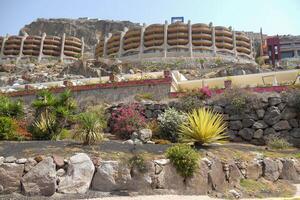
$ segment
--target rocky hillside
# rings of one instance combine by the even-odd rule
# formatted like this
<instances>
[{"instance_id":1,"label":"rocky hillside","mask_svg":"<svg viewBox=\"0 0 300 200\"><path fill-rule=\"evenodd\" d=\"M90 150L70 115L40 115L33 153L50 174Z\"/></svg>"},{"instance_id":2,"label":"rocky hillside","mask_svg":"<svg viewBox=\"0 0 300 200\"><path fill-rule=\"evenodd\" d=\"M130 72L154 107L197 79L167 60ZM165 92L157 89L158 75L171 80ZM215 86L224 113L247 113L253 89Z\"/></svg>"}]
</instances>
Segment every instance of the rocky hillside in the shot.
<instances>
[{"instance_id":1,"label":"rocky hillside","mask_svg":"<svg viewBox=\"0 0 300 200\"><path fill-rule=\"evenodd\" d=\"M125 26L126 27L132 27L139 26L139 24L126 21L120 21L104 20L83 18L75 19L67 19L63 18L55 19L46 19L40 18L35 21L25 26L19 31L22 36L25 32L31 35L41 35L44 31L48 35L61 35L65 33L72 36L79 37L79 38L84 37L86 45L86 50L93 52L94 47L97 42L97 38L103 34L107 34L110 32L123 30Z\"/></svg>"}]
</instances>

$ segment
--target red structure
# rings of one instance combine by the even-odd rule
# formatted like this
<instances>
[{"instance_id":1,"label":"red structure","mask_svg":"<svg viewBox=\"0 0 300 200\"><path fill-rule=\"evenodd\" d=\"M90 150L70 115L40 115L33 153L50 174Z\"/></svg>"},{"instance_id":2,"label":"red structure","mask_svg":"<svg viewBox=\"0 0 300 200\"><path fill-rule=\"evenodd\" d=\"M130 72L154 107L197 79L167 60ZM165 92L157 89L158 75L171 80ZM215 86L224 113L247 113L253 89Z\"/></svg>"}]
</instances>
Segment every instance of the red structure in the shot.
<instances>
[{"instance_id":1,"label":"red structure","mask_svg":"<svg viewBox=\"0 0 300 200\"><path fill-rule=\"evenodd\" d=\"M273 37L268 37L267 40L267 50L269 58L269 62L274 66L281 60L280 45L280 40L279 36L275 36Z\"/></svg>"}]
</instances>

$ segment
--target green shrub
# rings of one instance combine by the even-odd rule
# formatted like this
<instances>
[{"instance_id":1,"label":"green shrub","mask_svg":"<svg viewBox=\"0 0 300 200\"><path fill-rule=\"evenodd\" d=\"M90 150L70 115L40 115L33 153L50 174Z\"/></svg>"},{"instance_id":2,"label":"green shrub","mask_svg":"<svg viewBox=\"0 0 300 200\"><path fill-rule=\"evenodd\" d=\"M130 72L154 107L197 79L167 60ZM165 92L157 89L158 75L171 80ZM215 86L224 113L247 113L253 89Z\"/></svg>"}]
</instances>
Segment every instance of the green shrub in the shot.
<instances>
[{"instance_id":1,"label":"green shrub","mask_svg":"<svg viewBox=\"0 0 300 200\"><path fill-rule=\"evenodd\" d=\"M101 123L100 119L96 113L90 112L86 112L81 114L78 117L79 128L77 132L74 134L74 138L84 142L83 143L83 144L88 145L94 144L96 141L100 141L104 139L103 132L103 126L105 126Z\"/></svg>"},{"instance_id":2,"label":"green shrub","mask_svg":"<svg viewBox=\"0 0 300 200\"><path fill-rule=\"evenodd\" d=\"M13 120L9 117L1 116L0 119L0 140L15 140L17 139L17 135L15 133L16 129L16 125Z\"/></svg>"},{"instance_id":3,"label":"green shrub","mask_svg":"<svg viewBox=\"0 0 300 200\"><path fill-rule=\"evenodd\" d=\"M205 108L201 108L192 112L193 113L188 114L188 118L186 122L180 125L180 139L184 142L193 142L196 144L200 145L223 141L227 138L225 131L227 127L223 120L223 115L214 112Z\"/></svg>"},{"instance_id":4,"label":"green shrub","mask_svg":"<svg viewBox=\"0 0 300 200\"><path fill-rule=\"evenodd\" d=\"M24 113L24 110L22 102L20 100L14 101L10 100L9 98L4 96L0 96L0 116L5 116L9 117L18 118L22 117Z\"/></svg>"},{"instance_id":5,"label":"green shrub","mask_svg":"<svg viewBox=\"0 0 300 200\"><path fill-rule=\"evenodd\" d=\"M129 159L129 165L131 168L135 168L136 169L140 172L143 173L147 172L147 169L144 158L142 157L144 156L139 155L135 155Z\"/></svg>"},{"instance_id":6,"label":"green shrub","mask_svg":"<svg viewBox=\"0 0 300 200\"><path fill-rule=\"evenodd\" d=\"M186 119L186 115L183 113L174 109L175 108L167 108L164 113L160 114L158 117L158 123L161 131L160 133L160 137L164 139L167 139L173 142L177 142L178 140L178 135L179 127Z\"/></svg>"},{"instance_id":7,"label":"green shrub","mask_svg":"<svg viewBox=\"0 0 300 200\"><path fill-rule=\"evenodd\" d=\"M167 149L166 153L166 157L168 158L175 167L179 174L185 178L193 176L193 175L197 168L198 164L199 156L197 152L194 149L187 145L183 144L178 144Z\"/></svg>"},{"instance_id":8,"label":"green shrub","mask_svg":"<svg viewBox=\"0 0 300 200\"><path fill-rule=\"evenodd\" d=\"M281 138L276 136L271 136L267 138L266 142L267 146L273 149L286 149L292 146L285 138Z\"/></svg>"},{"instance_id":9,"label":"green shrub","mask_svg":"<svg viewBox=\"0 0 300 200\"><path fill-rule=\"evenodd\" d=\"M242 112L246 107L247 105L245 96L236 96L232 98L231 104L233 107L235 112L238 113Z\"/></svg>"},{"instance_id":10,"label":"green shrub","mask_svg":"<svg viewBox=\"0 0 300 200\"><path fill-rule=\"evenodd\" d=\"M195 109L197 109L204 106L203 100L205 99L206 95L203 93L199 91L189 91L191 92L187 92L184 96L180 98L177 107L178 109L184 112L190 112Z\"/></svg>"},{"instance_id":11,"label":"green shrub","mask_svg":"<svg viewBox=\"0 0 300 200\"><path fill-rule=\"evenodd\" d=\"M58 135L61 133L62 129L66 127L67 123L70 118L74 113L76 108L76 104L75 100L71 97L71 93L69 90L65 90L64 92L57 96L56 96L47 90L43 90L37 94L37 98L33 101L32 105L35 109L35 119L30 129L35 139L47 139L45 140L51 139L55 140L58 139Z\"/></svg>"}]
</instances>

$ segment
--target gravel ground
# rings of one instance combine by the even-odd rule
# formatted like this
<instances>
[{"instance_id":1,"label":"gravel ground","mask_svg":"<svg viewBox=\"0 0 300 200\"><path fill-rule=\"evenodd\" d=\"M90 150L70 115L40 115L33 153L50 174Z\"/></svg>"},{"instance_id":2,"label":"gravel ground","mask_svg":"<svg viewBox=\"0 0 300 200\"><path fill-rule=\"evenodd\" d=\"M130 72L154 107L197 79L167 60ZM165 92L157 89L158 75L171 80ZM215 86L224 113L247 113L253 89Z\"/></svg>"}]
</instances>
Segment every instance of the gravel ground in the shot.
<instances>
[{"instance_id":1,"label":"gravel ground","mask_svg":"<svg viewBox=\"0 0 300 200\"><path fill-rule=\"evenodd\" d=\"M139 145L134 146L129 144L124 144L120 141L116 141L110 140L112 141L105 141L99 144L95 145L88 146L84 146L78 143L71 141L24 141L20 142L8 141L4 141L0 142L0 156L14 156L18 158L36 155L48 155L52 153L67 155L72 155L79 152L93 153L101 151L102 152L122 152L126 153L135 152L144 152L156 154L162 154L170 145L149 144Z\"/></svg>"}]
</instances>

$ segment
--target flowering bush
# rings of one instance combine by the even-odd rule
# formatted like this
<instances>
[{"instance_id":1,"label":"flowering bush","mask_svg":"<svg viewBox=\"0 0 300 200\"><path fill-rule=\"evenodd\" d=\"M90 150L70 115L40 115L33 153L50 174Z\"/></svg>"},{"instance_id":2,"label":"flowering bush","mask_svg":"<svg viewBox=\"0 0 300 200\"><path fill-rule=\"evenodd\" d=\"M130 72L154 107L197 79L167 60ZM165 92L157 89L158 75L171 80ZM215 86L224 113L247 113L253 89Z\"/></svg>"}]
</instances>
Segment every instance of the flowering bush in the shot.
<instances>
[{"instance_id":1,"label":"flowering bush","mask_svg":"<svg viewBox=\"0 0 300 200\"><path fill-rule=\"evenodd\" d=\"M210 87L207 86L203 87L199 90L201 94L202 93L204 96L205 97L211 97L212 95L212 91L208 88Z\"/></svg>"},{"instance_id":2,"label":"flowering bush","mask_svg":"<svg viewBox=\"0 0 300 200\"><path fill-rule=\"evenodd\" d=\"M143 117L143 112L141 108L134 104L133 104L119 108L112 113L112 115L111 120L113 124L113 128L112 132L118 135L122 138L126 139L130 138L130 137L133 132L145 127L146 125L146 120L144 116Z\"/></svg>"},{"instance_id":3,"label":"flowering bush","mask_svg":"<svg viewBox=\"0 0 300 200\"><path fill-rule=\"evenodd\" d=\"M164 139L170 140L172 142L177 142L178 140L178 134L180 125L185 122L186 118L186 115L183 113L172 108L168 108L164 113L158 116L158 123L161 131L160 132L160 137Z\"/></svg>"}]
</instances>

